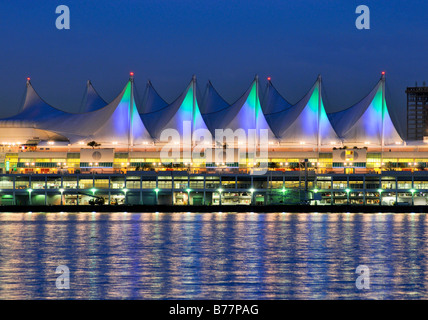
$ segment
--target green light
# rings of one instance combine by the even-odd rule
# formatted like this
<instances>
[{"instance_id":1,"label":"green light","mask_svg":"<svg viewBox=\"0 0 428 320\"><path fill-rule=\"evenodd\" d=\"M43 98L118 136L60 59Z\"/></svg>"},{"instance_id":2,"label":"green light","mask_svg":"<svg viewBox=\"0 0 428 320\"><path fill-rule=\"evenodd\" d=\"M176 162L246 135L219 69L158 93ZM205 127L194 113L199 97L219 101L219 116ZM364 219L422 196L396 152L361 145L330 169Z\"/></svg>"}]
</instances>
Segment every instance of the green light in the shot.
<instances>
[{"instance_id":1,"label":"green light","mask_svg":"<svg viewBox=\"0 0 428 320\"><path fill-rule=\"evenodd\" d=\"M220 192L223 192L223 190L224 189L220 188L219 187L218 192L222 193Z\"/></svg>"},{"instance_id":2,"label":"green light","mask_svg":"<svg viewBox=\"0 0 428 320\"><path fill-rule=\"evenodd\" d=\"M156 192L159 192L159 189L157 188L153 190Z\"/></svg>"},{"instance_id":3,"label":"green light","mask_svg":"<svg viewBox=\"0 0 428 320\"><path fill-rule=\"evenodd\" d=\"M192 189L188 188L186 190L188 193L192 191L190 190Z\"/></svg>"},{"instance_id":4,"label":"green light","mask_svg":"<svg viewBox=\"0 0 428 320\"><path fill-rule=\"evenodd\" d=\"M124 187L123 192L127 193L125 192L128 192L128 190L129 189L125 188Z\"/></svg>"},{"instance_id":5,"label":"green light","mask_svg":"<svg viewBox=\"0 0 428 320\"><path fill-rule=\"evenodd\" d=\"M412 194L417 191L415 189L411 189L410 191Z\"/></svg>"},{"instance_id":6,"label":"green light","mask_svg":"<svg viewBox=\"0 0 428 320\"><path fill-rule=\"evenodd\" d=\"M384 191L381 189L376 190L380 193L382 193Z\"/></svg>"},{"instance_id":7,"label":"green light","mask_svg":"<svg viewBox=\"0 0 428 320\"><path fill-rule=\"evenodd\" d=\"M253 188L251 188L250 191L252 193L256 190Z\"/></svg>"},{"instance_id":8,"label":"green light","mask_svg":"<svg viewBox=\"0 0 428 320\"><path fill-rule=\"evenodd\" d=\"M64 192L64 189L62 188L58 190L62 193Z\"/></svg>"},{"instance_id":9,"label":"green light","mask_svg":"<svg viewBox=\"0 0 428 320\"><path fill-rule=\"evenodd\" d=\"M344 190L347 192L348 194L351 190L348 188Z\"/></svg>"},{"instance_id":10,"label":"green light","mask_svg":"<svg viewBox=\"0 0 428 320\"><path fill-rule=\"evenodd\" d=\"M286 188L282 188L282 192L285 193L287 191Z\"/></svg>"},{"instance_id":11,"label":"green light","mask_svg":"<svg viewBox=\"0 0 428 320\"><path fill-rule=\"evenodd\" d=\"M317 189L314 189L313 192L316 193L320 190Z\"/></svg>"},{"instance_id":12,"label":"green light","mask_svg":"<svg viewBox=\"0 0 428 320\"><path fill-rule=\"evenodd\" d=\"M30 188L26 190L29 192L30 194L33 190Z\"/></svg>"},{"instance_id":13,"label":"green light","mask_svg":"<svg viewBox=\"0 0 428 320\"><path fill-rule=\"evenodd\" d=\"M97 191L95 190L97 189L93 188L90 190L94 193Z\"/></svg>"}]
</instances>

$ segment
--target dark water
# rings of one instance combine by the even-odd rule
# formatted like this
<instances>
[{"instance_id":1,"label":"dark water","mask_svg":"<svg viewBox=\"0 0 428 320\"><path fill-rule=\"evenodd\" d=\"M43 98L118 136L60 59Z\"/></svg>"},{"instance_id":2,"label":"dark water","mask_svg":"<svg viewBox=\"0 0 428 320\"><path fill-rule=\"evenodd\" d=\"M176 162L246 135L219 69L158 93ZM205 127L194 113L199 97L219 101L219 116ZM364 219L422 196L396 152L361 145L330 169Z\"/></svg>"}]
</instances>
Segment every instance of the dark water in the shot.
<instances>
[{"instance_id":1,"label":"dark water","mask_svg":"<svg viewBox=\"0 0 428 320\"><path fill-rule=\"evenodd\" d=\"M347 299L415 299L428 298L427 216L423 214L301 214L277 213L268 214L204 213L140 213L0 213L0 299L82 298L87 299ZM70 270L70 290L57 290L55 282L58 275L54 273L58 265L66 265ZM370 289L357 290L355 283L358 276L355 271L359 264L370 267Z\"/></svg>"}]
</instances>

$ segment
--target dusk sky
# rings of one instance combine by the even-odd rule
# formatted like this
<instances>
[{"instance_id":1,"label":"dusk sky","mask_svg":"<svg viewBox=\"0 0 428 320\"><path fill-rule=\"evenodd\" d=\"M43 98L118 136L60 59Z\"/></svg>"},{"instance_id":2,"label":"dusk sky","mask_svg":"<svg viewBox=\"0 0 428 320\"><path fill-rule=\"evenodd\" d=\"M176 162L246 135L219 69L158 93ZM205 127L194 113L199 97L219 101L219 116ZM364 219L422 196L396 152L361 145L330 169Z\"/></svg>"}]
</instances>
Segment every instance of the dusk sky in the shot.
<instances>
[{"instance_id":1,"label":"dusk sky","mask_svg":"<svg viewBox=\"0 0 428 320\"><path fill-rule=\"evenodd\" d=\"M50 105L72 112L79 108L87 79L91 79L95 87L104 99L110 101L122 90L130 71L134 71L138 94L143 95L145 83L149 78L163 98L171 102L185 89L193 74L197 76L199 87L203 90L207 81L211 80L216 88L228 102L233 103L247 88L257 73L264 89L268 75L275 86L288 101L295 103L309 90L319 73L323 76L325 105L328 112L341 110L350 106L365 96L378 81L381 71L387 71L387 102L393 110L392 118L401 120L400 129L405 125L406 99L405 88L428 79L427 0L401 1L397 0L353 1L334 0L265 1L251 0L241 1L225 0L205 1L201 0L111 1L102 0L27 1L16 0L0 2L0 36L2 44L0 55L0 116L12 115L17 112L24 94L26 77L30 77L36 90ZM366 4L371 10L371 30L358 30L355 26L356 6ZM71 30L58 30L55 26L57 5L66 5L70 8Z\"/></svg>"}]
</instances>

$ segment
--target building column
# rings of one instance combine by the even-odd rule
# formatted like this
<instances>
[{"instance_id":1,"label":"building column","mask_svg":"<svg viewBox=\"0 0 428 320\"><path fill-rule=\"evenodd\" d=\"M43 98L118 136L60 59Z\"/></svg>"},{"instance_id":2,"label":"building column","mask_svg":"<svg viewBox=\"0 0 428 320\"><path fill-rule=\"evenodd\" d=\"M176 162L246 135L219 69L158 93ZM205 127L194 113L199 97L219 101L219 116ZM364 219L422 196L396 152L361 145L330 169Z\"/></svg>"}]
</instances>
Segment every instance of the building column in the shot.
<instances>
[{"instance_id":1,"label":"building column","mask_svg":"<svg viewBox=\"0 0 428 320\"><path fill-rule=\"evenodd\" d=\"M142 205L143 203L142 187L142 175L140 178L139 194L139 204Z\"/></svg>"},{"instance_id":2,"label":"building column","mask_svg":"<svg viewBox=\"0 0 428 320\"><path fill-rule=\"evenodd\" d=\"M206 176L204 176L203 187L203 204L205 207L206 203Z\"/></svg>"},{"instance_id":3,"label":"building column","mask_svg":"<svg viewBox=\"0 0 428 320\"><path fill-rule=\"evenodd\" d=\"M255 191L251 192L250 190L251 196L251 201L250 205L254 205L254 195ZM254 190L253 176L251 176L251 189ZM300 187L300 182L299 185Z\"/></svg>"},{"instance_id":4,"label":"building column","mask_svg":"<svg viewBox=\"0 0 428 320\"><path fill-rule=\"evenodd\" d=\"M396 192L395 199L396 197L395 205L399 204L398 203L398 179L396 176L395 181L395 185L396 183L395 190L395 194Z\"/></svg>"},{"instance_id":5,"label":"building column","mask_svg":"<svg viewBox=\"0 0 428 320\"><path fill-rule=\"evenodd\" d=\"M159 205L158 191L155 192L156 196L155 202L157 206L158 205ZM156 176L156 190L158 189L158 176Z\"/></svg>"},{"instance_id":6,"label":"building column","mask_svg":"<svg viewBox=\"0 0 428 320\"><path fill-rule=\"evenodd\" d=\"M366 204L366 183L365 176L363 176L363 202L365 206Z\"/></svg>"},{"instance_id":7,"label":"building column","mask_svg":"<svg viewBox=\"0 0 428 320\"><path fill-rule=\"evenodd\" d=\"M45 176L45 185L44 190L45 188L45 195L44 204L46 207L47 203L47 176Z\"/></svg>"},{"instance_id":8,"label":"building column","mask_svg":"<svg viewBox=\"0 0 428 320\"><path fill-rule=\"evenodd\" d=\"M12 176L13 182L12 180L13 184L13 205L16 205L16 198L15 185L16 187L15 181L15 177Z\"/></svg>"}]
</instances>

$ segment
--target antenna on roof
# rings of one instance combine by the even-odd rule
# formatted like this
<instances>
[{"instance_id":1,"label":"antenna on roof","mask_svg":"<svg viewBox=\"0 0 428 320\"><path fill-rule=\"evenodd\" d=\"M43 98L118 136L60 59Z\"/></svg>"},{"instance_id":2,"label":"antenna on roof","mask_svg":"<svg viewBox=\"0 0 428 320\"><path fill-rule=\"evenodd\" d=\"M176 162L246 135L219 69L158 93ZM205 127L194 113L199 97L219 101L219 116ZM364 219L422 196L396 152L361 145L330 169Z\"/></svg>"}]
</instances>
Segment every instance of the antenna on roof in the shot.
<instances>
[{"instance_id":1,"label":"antenna on roof","mask_svg":"<svg viewBox=\"0 0 428 320\"><path fill-rule=\"evenodd\" d=\"M195 73L192 77L192 81L196 81L196 76Z\"/></svg>"},{"instance_id":2,"label":"antenna on roof","mask_svg":"<svg viewBox=\"0 0 428 320\"><path fill-rule=\"evenodd\" d=\"M28 86L30 83L30 77L27 77L27 82L26 82Z\"/></svg>"},{"instance_id":3,"label":"antenna on roof","mask_svg":"<svg viewBox=\"0 0 428 320\"><path fill-rule=\"evenodd\" d=\"M134 74L134 72L130 72L130 80L133 80Z\"/></svg>"}]
</instances>

